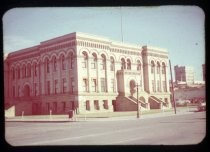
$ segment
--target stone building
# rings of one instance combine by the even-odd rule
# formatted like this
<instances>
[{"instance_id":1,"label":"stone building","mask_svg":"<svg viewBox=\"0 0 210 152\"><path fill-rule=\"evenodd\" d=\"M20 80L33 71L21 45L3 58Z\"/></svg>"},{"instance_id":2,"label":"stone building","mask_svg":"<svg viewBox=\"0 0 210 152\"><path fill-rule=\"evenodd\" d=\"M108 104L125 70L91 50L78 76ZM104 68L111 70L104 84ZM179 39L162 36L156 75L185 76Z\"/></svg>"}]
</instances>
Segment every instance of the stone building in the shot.
<instances>
[{"instance_id":1,"label":"stone building","mask_svg":"<svg viewBox=\"0 0 210 152\"><path fill-rule=\"evenodd\" d=\"M176 65L174 68L175 74L175 81L177 85L178 83L178 85L183 83L183 81L186 85L190 85L194 84L194 71L193 67L185 66L180 66Z\"/></svg>"},{"instance_id":2,"label":"stone building","mask_svg":"<svg viewBox=\"0 0 210 152\"><path fill-rule=\"evenodd\" d=\"M76 32L42 42L38 45L7 54L9 55L4 61L4 78L5 108L7 109L12 106L15 107L15 115L20 115L24 111L24 115L49 114L50 110L54 114L65 114L70 110L74 110L78 113L110 112L115 111L132 111L137 110L137 83L138 85L138 94L141 110L152 109L171 108L168 74L168 53L166 50L147 46L140 46L122 43L110 40L110 39L93 35Z\"/></svg>"}]
</instances>

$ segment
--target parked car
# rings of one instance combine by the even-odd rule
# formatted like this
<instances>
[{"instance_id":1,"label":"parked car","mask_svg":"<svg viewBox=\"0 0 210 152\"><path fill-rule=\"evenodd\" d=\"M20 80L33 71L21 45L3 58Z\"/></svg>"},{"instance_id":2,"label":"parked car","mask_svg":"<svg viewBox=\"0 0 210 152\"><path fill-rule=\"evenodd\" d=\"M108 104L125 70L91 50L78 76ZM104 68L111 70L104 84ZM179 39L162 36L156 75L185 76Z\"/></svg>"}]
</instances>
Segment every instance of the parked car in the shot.
<instances>
[{"instance_id":1,"label":"parked car","mask_svg":"<svg viewBox=\"0 0 210 152\"><path fill-rule=\"evenodd\" d=\"M197 106L198 111L205 111L206 109L206 102L201 102L198 106L198 108Z\"/></svg>"}]
</instances>

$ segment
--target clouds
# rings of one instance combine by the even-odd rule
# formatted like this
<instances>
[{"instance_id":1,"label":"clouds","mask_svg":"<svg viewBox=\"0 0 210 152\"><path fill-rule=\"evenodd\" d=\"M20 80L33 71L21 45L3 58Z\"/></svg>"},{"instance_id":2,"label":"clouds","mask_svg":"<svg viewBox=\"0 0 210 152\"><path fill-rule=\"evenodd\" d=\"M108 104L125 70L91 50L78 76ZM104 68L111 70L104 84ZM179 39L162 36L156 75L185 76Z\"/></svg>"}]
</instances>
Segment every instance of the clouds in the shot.
<instances>
[{"instance_id":1,"label":"clouds","mask_svg":"<svg viewBox=\"0 0 210 152\"><path fill-rule=\"evenodd\" d=\"M11 52L15 51L29 47L39 44L39 41L38 43L29 39L26 38L22 36L4 36L3 42L4 44L4 52Z\"/></svg>"}]
</instances>

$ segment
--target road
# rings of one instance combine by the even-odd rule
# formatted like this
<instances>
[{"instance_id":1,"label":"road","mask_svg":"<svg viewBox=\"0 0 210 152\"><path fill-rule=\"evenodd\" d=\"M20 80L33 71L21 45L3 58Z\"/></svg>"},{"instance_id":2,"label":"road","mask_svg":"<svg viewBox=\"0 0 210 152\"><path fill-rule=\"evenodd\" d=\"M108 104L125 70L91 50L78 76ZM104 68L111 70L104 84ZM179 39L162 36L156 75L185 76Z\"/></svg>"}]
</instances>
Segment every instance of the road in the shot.
<instances>
[{"instance_id":1,"label":"road","mask_svg":"<svg viewBox=\"0 0 210 152\"><path fill-rule=\"evenodd\" d=\"M37 145L161 145L175 145L196 144L202 141L205 136L206 132L206 116L205 112L196 112L191 114L168 116L164 117L143 119L129 120L117 120L113 121L109 120L101 121L61 122L5 122L5 133L6 141L10 144L14 146Z\"/></svg>"}]
</instances>

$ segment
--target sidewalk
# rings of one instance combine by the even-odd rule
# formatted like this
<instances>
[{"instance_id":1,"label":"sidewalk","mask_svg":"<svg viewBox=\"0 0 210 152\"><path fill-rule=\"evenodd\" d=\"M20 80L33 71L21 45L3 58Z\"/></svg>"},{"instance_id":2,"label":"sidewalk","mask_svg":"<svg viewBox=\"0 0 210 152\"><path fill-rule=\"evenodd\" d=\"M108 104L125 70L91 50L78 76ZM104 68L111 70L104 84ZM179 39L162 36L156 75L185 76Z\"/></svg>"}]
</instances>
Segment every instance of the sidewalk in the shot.
<instances>
[{"instance_id":1,"label":"sidewalk","mask_svg":"<svg viewBox=\"0 0 210 152\"><path fill-rule=\"evenodd\" d=\"M46 116L26 116L22 117L20 116L9 118L5 118L5 121L9 122L13 121L17 122L71 122L80 121L78 122L87 121L113 121L135 120L137 119L136 115L128 116L124 116L106 117L99 117L101 118L95 117L84 117L86 116L73 118L68 118L68 115L52 115L51 117L48 115L44 115ZM164 112L164 110L161 110L163 111L158 113L144 114L140 114L140 118L138 119L147 119L161 117L173 116L186 114L190 114L195 112L196 110L196 108L178 108L176 111L176 115L174 111L170 111Z\"/></svg>"}]
</instances>

